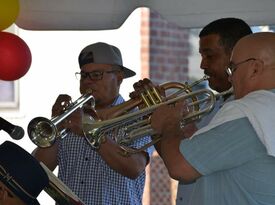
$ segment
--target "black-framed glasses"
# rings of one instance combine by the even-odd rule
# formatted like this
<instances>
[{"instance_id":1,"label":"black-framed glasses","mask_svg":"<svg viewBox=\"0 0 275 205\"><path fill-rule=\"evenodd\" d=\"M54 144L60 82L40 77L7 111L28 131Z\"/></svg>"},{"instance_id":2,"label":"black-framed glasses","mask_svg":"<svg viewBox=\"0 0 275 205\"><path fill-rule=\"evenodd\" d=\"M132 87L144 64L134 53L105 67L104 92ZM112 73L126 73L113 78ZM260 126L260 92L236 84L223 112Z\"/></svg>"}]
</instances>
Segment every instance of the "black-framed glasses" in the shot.
<instances>
[{"instance_id":1,"label":"black-framed glasses","mask_svg":"<svg viewBox=\"0 0 275 205\"><path fill-rule=\"evenodd\" d=\"M79 72L76 72L75 75L78 80L83 80L87 78L87 77L91 80L98 81L96 80L101 80L103 78L103 74L106 73L112 73L120 71L116 69L112 69L114 70L100 71L95 71L87 72L83 71Z\"/></svg>"},{"instance_id":2,"label":"black-framed glasses","mask_svg":"<svg viewBox=\"0 0 275 205\"><path fill-rule=\"evenodd\" d=\"M234 72L235 72L239 65L243 64L244 63L248 62L252 60L258 60L254 58L249 58L247 59L242 61L238 63L232 63L234 62L230 61L228 67L226 69L226 73L230 76L232 76Z\"/></svg>"}]
</instances>

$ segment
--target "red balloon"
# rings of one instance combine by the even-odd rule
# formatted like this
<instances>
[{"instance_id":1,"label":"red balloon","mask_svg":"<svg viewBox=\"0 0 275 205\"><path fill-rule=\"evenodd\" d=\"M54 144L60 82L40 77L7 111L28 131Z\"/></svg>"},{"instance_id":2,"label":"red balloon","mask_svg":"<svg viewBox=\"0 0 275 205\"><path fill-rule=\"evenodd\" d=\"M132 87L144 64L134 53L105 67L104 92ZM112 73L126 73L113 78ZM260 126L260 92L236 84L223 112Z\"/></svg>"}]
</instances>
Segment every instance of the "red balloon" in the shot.
<instances>
[{"instance_id":1,"label":"red balloon","mask_svg":"<svg viewBox=\"0 0 275 205\"><path fill-rule=\"evenodd\" d=\"M27 44L19 37L11 33L5 32L0 32L0 79L2 80L11 81L19 79L27 73L30 67L32 59L31 53L29 48Z\"/></svg>"}]
</instances>

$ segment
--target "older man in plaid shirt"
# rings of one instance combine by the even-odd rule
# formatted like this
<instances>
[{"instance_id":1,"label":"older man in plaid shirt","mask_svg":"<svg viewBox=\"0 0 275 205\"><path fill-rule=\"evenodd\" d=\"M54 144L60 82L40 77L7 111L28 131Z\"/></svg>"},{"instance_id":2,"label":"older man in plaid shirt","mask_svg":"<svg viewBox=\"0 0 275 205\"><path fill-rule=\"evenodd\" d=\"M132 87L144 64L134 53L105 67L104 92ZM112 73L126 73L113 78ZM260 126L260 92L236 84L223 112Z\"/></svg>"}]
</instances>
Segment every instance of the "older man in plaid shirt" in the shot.
<instances>
[{"instance_id":1,"label":"older man in plaid shirt","mask_svg":"<svg viewBox=\"0 0 275 205\"><path fill-rule=\"evenodd\" d=\"M122 137L112 133L106 134L106 140L100 144L99 149L93 149L83 136L82 125L80 116L80 112L76 111L66 119L62 126L70 129L70 133L63 139L56 142L52 147L46 148L38 148L33 152L36 158L42 161L53 171L59 165L59 178L81 198L86 205L141 205L145 181L145 168L149 161L152 150L147 150L126 156L121 155L122 150L115 139ZM119 49L111 45L104 43L95 43L84 48L79 55L80 72L76 74L80 76L80 90L83 95L87 89L91 90L95 100L96 110L100 112L112 106L118 105L124 101L119 92L120 85L125 78L135 75L135 72L123 66L121 55ZM71 98L67 95L60 95L57 99L53 107L53 117L62 114L62 105L68 103ZM134 142L130 146L134 148L142 146L150 141L149 136ZM118 134L123 134L123 132L118 132Z\"/></svg>"}]
</instances>

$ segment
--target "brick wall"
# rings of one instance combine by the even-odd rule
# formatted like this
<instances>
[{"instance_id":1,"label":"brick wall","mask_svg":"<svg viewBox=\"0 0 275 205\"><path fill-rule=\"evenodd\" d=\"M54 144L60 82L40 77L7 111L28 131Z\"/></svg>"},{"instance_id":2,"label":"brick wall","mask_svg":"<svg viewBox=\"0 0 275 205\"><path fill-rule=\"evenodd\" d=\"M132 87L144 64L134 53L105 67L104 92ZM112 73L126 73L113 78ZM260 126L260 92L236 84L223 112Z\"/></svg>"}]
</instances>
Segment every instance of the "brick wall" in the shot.
<instances>
[{"instance_id":1,"label":"brick wall","mask_svg":"<svg viewBox=\"0 0 275 205\"><path fill-rule=\"evenodd\" d=\"M169 81L184 82L188 81L188 58L190 49L189 40L189 30L181 28L171 23L167 23L158 13L150 11L147 9L141 9L141 24L141 72L142 78L150 78L154 83L159 84ZM147 181L144 196L144 205L174 205L176 196L177 182L171 179L168 174L167 170L158 154L154 153L150 163L147 169Z\"/></svg>"},{"instance_id":2,"label":"brick wall","mask_svg":"<svg viewBox=\"0 0 275 205\"><path fill-rule=\"evenodd\" d=\"M157 83L162 83L165 81L175 81L184 82L187 80L188 68L188 58L190 50L189 39L189 30L178 27L171 23L167 23L158 13L150 11L146 9L142 9L142 15L141 40L142 46L141 50L142 58L142 71L143 77L148 77L152 80Z\"/></svg>"}]
</instances>

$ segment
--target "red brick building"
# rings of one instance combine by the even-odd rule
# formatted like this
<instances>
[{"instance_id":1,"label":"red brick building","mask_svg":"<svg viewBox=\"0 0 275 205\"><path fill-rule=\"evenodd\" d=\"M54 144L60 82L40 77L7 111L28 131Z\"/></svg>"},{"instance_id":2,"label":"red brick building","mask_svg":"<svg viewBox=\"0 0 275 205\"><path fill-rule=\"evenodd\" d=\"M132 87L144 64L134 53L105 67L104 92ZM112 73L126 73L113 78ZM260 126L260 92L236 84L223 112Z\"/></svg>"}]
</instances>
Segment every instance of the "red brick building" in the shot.
<instances>
[{"instance_id":1,"label":"red brick building","mask_svg":"<svg viewBox=\"0 0 275 205\"><path fill-rule=\"evenodd\" d=\"M189 29L184 29L177 26L164 20L158 13L150 11L147 9L141 9L141 74L142 78L150 78L154 83L159 84L169 81L184 82L188 81L188 59L190 51L189 38ZM177 186L177 182L170 178L161 158L155 152L147 169L147 182L144 197L144 205L171 205L175 204Z\"/></svg>"}]
</instances>

